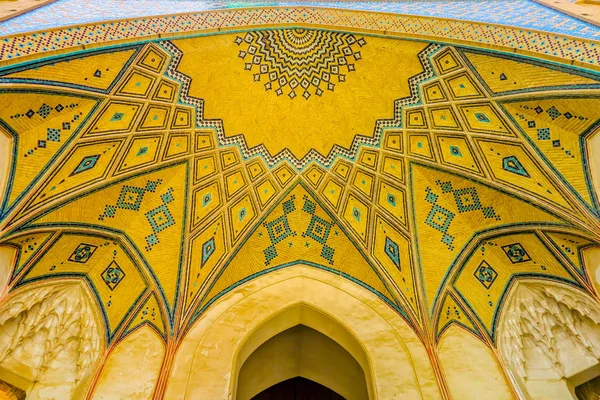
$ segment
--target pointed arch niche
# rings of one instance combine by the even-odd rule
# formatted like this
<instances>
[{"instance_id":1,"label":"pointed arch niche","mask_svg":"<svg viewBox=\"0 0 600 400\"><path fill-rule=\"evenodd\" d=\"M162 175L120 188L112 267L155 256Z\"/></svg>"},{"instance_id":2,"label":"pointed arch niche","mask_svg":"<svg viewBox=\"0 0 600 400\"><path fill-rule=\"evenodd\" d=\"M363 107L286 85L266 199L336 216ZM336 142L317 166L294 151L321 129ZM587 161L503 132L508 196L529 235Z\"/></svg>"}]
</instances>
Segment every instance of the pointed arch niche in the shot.
<instances>
[{"instance_id":1,"label":"pointed arch niche","mask_svg":"<svg viewBox=\"0 0 600 400\"><path fill-rule=\"evenodd\" d=\"M263 391L283 381L297 377L306 378L328 388L341 395L348 400L366 400L373 391L366 378L371 372L367 356L359 343L349 333L346 328L309 305L299 304L279 314L259 327L248 339L241 348L236 361L239 369L236 374L236 400L250 400ZM256 343L263 341L265 337L272 335L273 329L277 330L298 321L299 323L271 337L255 348ZM330 328L327 335L307 325L322 327L325 323ZM334 337L352 349L353 353L360 358L361 362L328 334Z\"/></svg>"},{"instance_id":2,"label":"pointed arch niche","mask_svg":"<svg viewBox=\"0 0 600 400\"><path fill-rule=\"evenodd\" d=\"M290 328L307 327L317 335L326 336L322 341L330 340L340 347L339 354L347 351L349 360L353 359L364 375L364 398L375 399L409 398L440 399L441 394L425 347L405 320L371 292L337 275L304 266L294 266L264 275L236 288L214 303L192 327L181 342L175 357L164 398L193 399L197 398L226 399L247 398L287 378L283 374L262 379L261 383L255 382L256 387L248 388L248 381L240 371L245 362L252 362L253 353L272 338L276 340L279 334L290 335ZM313 374L305 377L339 392L352 390L345 379L313 370ZM333 363L341 361L331 357Z\"/></svg>"}]
</instances>

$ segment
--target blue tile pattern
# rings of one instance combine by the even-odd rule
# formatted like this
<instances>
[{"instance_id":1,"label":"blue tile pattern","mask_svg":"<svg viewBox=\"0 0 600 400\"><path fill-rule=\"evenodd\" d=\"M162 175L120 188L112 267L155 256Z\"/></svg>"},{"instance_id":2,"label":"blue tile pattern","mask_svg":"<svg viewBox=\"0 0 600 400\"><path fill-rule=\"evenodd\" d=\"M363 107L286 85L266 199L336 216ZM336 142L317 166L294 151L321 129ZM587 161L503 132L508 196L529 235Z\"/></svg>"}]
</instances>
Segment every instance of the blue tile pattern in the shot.
<instances>
[{"instance_id":1,"label":"blue tile pattern","mask_svg":"<svg viewBox=\"0 0 600 400\"><path fill-rule=\"evenodd\" d=\"M438 17L505 25L569 35L583 38L596 39L600 34L600 28L529 0L429 0L336 2L316 1L291 1L269 2L184 0L105 0L99 1L59 0L48 5L0 23L0 36L39 30L48 30L62 26L92 23L109 20L135 18L212 10L267 6L309 6L385 12L410 15Z\"/></svg>"}]
</instances>

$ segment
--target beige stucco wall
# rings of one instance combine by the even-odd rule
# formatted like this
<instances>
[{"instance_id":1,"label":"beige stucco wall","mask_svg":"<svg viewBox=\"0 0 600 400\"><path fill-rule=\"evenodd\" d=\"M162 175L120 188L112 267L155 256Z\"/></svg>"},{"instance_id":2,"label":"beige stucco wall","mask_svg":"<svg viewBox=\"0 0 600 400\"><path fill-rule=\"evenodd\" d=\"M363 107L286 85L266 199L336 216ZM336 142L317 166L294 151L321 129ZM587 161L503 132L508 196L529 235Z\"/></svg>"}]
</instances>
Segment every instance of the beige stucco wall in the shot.
<instances>
[{"instance_id":1,"label":"beige stucco wall","mask_svg":"<svg viewBox=\"0 0 600 400\"><path fill-rule=\"evenodd\" d=\"M445 331L440 341L438 349L440 362L453 399L493 399L498 400L514 398L493 353L485 344L464 329L454 325Z\"/></svg>"},{"instance_id":2,"label":"beige stucco wall","mask_svg":"<svg viewBox=\"0 0 600 400\"><path fill-rule=\"evenodd\" d=\"M101 374L93 394L93 399L151 399L159 374L165 352L163 341L153 329L147 325L144 325L129 335L115 347L104 364Z\"/></svg>"}]
</instances>

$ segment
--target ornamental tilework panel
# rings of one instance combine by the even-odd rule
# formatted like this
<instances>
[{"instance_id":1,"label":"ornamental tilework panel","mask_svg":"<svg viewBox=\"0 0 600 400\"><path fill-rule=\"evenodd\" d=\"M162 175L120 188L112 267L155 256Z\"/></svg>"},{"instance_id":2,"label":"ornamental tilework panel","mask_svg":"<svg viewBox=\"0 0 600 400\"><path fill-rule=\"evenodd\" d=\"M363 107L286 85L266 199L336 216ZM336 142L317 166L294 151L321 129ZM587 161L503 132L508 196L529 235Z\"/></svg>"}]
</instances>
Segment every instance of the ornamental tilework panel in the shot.
<instances>
[{"instance_id":1,"label":"ornamental tilework panel","mask_svg":"<svg viewBox=\"0 0 600 400\"><path fill-rule=\"evenodd\" d=\"M337 274L373 292L409 322L420 336L425 328L439 334L453 322L480 335L494 336L494 319L512 279L551 279L578 284L590 276L580 251L598 244L597 202L591 181L591 145L597 126L597 74L480 50L456 48L433 43L300 28L284 30L254 31L161 41L43 60L0 70L0 83L19 87L1 89L0 129L9 179L3 187L0 242L17 249L11 288L34 284L54 276L89 280L105 317L109 343L116 329L127 333L146 323L166 336L184 332L219 297L250 279L280 268L304 264ZM487 328L477 332L476 318ZM557 96L558 90L569 90L569 96ZM496 96L509 93L511 101Z\"/></svg>"},{"instance_id":2,"label":"ornamental tilework panel","mask_svg":"<svg viewBox=\"0 0 600 400\"><path fill-rule=\"evenodd\" d=\"M562 176L576 194L593 208L598 203L590 181L588 167L582 162L588 150L582 144L586 138L594 133L600 120L600 100L594 96L589 97L556 98L508 102L502 105L525 134L543 160Z\"/></svg>"},{"instance_id":3,"label":"ornamental tilework panel","mask_svg":"<svg viewBox=\"0 0 600 400\"><path fill-rule=\"evenodd\" d=\"M123 142L122 140L110 140L108 141L77 145L74 148L67 156L64 162L52 172L50 178L46 178L47 183L36 192L33 198L28 204L28 210L30 211L51 200L65 196L77 190L101 181L107 177L110 168L118 154Z\"/></svg>"},{"instance_id":4,"label":"ornamental tilework panel","mask_svg":"<svg viewBox=\"0 0 600 400\"><path fill-rule=\"evenodd\" d=\"M558 89L566 85L574 85L590 87L597 87L599 82L589 75L580 75L569 73L570 70L554 66L548 69L549 66L537 63L527 63L507 57L499 57L480 52L468 51L464 53L467 61L475 68L476 75L492 93L507 94L523 91L532 92L547 89Z\"/></svg>"},{"instance_id":5,"label":"ornamental tilework panel","mask_svg":"<svg viewBox=\"0 0 600 400\"><path fill-rule=\"evenodd\" d=\"M522 191L544 199L566 209L572 209L570 202L535 159L533 159L524 146L520 144L504 143L497 140L478 140L477 143L481 151L484 161L492 171L493 178L498 181ZM495 165L501 166L501 168L494 168Z\"/></svg>"},{"instance_id":6,"label":"ornamental tilework panel","mask_svg":"<svg viewBox=\"0 0 600 400\"><path fill-rule=\"evenodd\" d=\"M148 324L154 327L157 331L163 335L166 333L165 328L164 318L162 314L160 304L155 294L152 294L142 305L137 314L134 316L126 330L127 334L144 324Z\"/></svg>"},{"instance_id":7,"label":"ornamental tilework panel","mask_svg":"<svg viewBox=\"0 0 600 400\"><path fill-rule=\"evenodd\" d=\"M90 224L99 225L113 232L124 232L147 261L153 267L152 272L160 284L166 301L171 307L175 304L178 281L179 261L182 249L180 236L184 228L184 212L187 189L188 170L185 164L178 164L150 174L134 177L118 183L96 189L92 193L80 195L71 202L49 211L33 223L34 226L44 226L68 223L74 225L85 226ZM84 214L76 210L85 210ZM77 214L78 218L73 218L73 214Z\"/></svg>"},{"instance_id":8,"label":"ornamental tilework panel","mask_svg":"<svg viewBox=\"0 0 600 400\"><path fill-rule=\"evenodd\" d=\"M499 307L506 289L513 279L549 276L553 276L564 282L577 284L572 274L555 256L538 236L532 233L523 233L496 237L480 242L478 247L471 253L455 282L455 286L459 294L470 306L489 333L493 336L494 327L497 322Z\"/></svg>"},{"instance_id":9,"label":"ornamental tilework panel","mask_svg":"<svg viewBox=\"0 0 600 400\"><path fill-rule=\"evenodd\" d=\"M0 127L2 134L9 137L18 137L14 151L15 156L12 173L16 175L9 192L3 199L3 209L8 209L13 205L14 201L20 197L30 184L38 179L41 173L46 171L49 163L61 154L97 105L98 100L92 97L83 97L49 91L45 92L29 91L0 90L0 103L12 105L0 109L0 118L3 122ZM26 168L18 167L27 164Z\"/></svg>"},{"instance_id":10,"label":"ornamental tilework panel","mask_svg":"<svg viewBox=\"0 0 600 400\"><path fill-rule=\"evenodd\" d=\"M588 281L594 279L594 274L592 270L586 272L584 260L583 262L581 251L595 246L594 242L588 239L575 235L565 233L553 232L546 232L547 237L550 239L555 248L567 258L575 269ZM591 274L588 276L585 274Z\"/></svg>"},{"instance_id":11,"label":"ornamental tilework panel","mask_svg":"<svg viewBox=\"0 0 600 400\"><path fill-rule=\"evenodd\" d=\"M363 282L381 297L391 304L395 304L395 300L379 276L375 267L371 265L362 252L356 248L345 229L337 224L330 214L326 212L316 199L302 185L298 185L287 193L247 239L235 257L225 266L217 280L210 288L202 303L204 306L225 292L235 283L258 275L278 266L305 264L332 271L338 271L351 279ZM246 260L259 259L260 263L248 264Z\"/></svg>"},{"instance_id":12,"label":"ornamental tilework panel","mask_svg":"<svg viewBox=\"0 0 600 400\"><path fill-rule=\"evenodd\" d=\"M226 228L223 217L218 217L210 222L190 239L188 258L187 281L185 303L186 310L197 297L210 273L223 261L228 252L228 248L226 240Z\"/></svg>"},{"instance_id":13,"label":"ornamental tilework panel","mask_svg":"<svg viewBox=\"0 0 600 400\"><path fill-rule=\"evenodd\" d=\"M135 303L146 287L146 280L140 272L140 268L121 244L109 238L95 235L70 233L60 235L49 247L40 258L33 263L19 281L17 285L22 285L45 278L53 278L82 276L90 282L97 294L99 302L102 306L102 315L106 322L109 336L114 332L128 315L130 305Z\"/></svg>"},{"instance_id":14,"label":"ornamental tilework panel","mask_svg":"<svg viewBox=\"0 0 600 400\"><path fill-rule=\"evenodd\" d=\"M454 294L448 293L440 306L436 332L438 339L447 327L448 328L453 322L471 331L477 335L480 335L478 330L475 327L468 314L456 299Z\"/></svg>"},{"instance_id":15,"label":"ornamental tilework panel","mask_svg":"<svg viewBox=\"0 0 600 400\"><path fill-rule=\"evenodd\" d=\"M277 96L286 95L293 99L299 95L308 101L312 95L321 96L327 91L334 91L337 84L345 82L349 73L356 71L355 63L362 59L360 49L368 43L363 36L357 39L353 34L333 33L324 31L297 29L279 30L249 32L243 36L236 36L234 41L240 48L238 57L244 61L244 69L253 75L253 81L262 83L266 91L273 91ZM307 55L299 63L297 59L301 53Z\"/></svg>"},{"instance_id":16,"label":"ornamental tilework panel","mask_svg":"<svg viewBox=\"0 0 600 400\"><path fill-rule=\"evenodd\" d=\"M167 74L183 83L183 101L196 107L205 120L198 123L217 130L219 143L223 145L238 144L245 159L259 155L272 167L285 159L297 168L305 168L312 160L327 167L339 156L350 158L355 157L361 145L374 145L378 143L383 129L401 124L400 106L418 103L417 84L432 76L434 71L428 58L439 46L407 41L390 42L384 39L370 38L368 46L361 36L297 29L258 34L214 36L201 41L193 38L165 42L164 46L174 55ZM372 105L370 113L382 117L373 125L373 119L355 117L364 115L361 105L364 101ZM395 59L408 53L413 55L405 58L405 68L389 70ZM288 135L284 138L275 132L303 131L303 137ZM382 83L380 72L385 69L396 76ZM287 118L272 118L263 111L274 109ZM273 49L267 48L262 42L278 44ZM390 114L389 104L394 104L394 113ZM219 79L213 79L213 74L205 71L213 71ZM216 116L228 122L224 125ZM192 83L188 76L196 77Z\"/></svg>"},{"instance_id":17,"label":"ornamental tilework panel","mask_svg":"<svg viewBox=\"0 0 600 400\"><path fill-rule=\"evenodd\" d=\"M140 48L128 46L130 47L120 51L108 50L101 51L96 54L82 57L77 55L67 57L69 68L65 68L63 63L44 63L33 69L26 67L19 67L12 69L7 73L2 73L0 81L36 83L45 83L54 86L60 86L66 83L78 87L95 92L106 93L114 86L121 76L125 67L130 65Z\"/></svg>"},{"instance_id":18,"label":"ornamental tilework panel","mask_svg":"<svg viewBox=\"0 0 600 400\"><path fill-rule=\"evenodd\" d=\"M20 273L23 268L25 268L41 248L45 246L51 238L53 234L52 232L42 232L38 233L31 233L15 237L2 244L14 246L18 251L13 273L13 278Z\"/></svg>"},{"instance_id":19,"label":"ornamental tilework panel","mask_svg":"<svg viewBox=\"0 0 600 400\"><path fill-rule=\"evenodd\" d=\"M448 269L459 252L477 233L500 226L508 226L515 224L539 223L544 224L559 224L560 220L551 214L507 194L464 178L428 167L413 165L411 170L413 184L412 189L413 201L416 205L415 214L416 233L421 256L421 265L429 306L433 307L435 297L445 279ZM474 265L470 273L473 278Z\"/></svg>"},{"instance_id":20,"label":"ornamental tilework panel","mask_svg":"<svg viewBox=\"0 0 600 400\"><path fill-rule=\"evenodd\" d=\"M415 271L412 260L412 252L409 239L400 229L389 222L381 215L376 215L374 223L374 235L371 250L373 256L391 280L404 300L416 315L420 313L418 303L420 297L417 291L415 281Z\"/></svg>"}]
</instances>

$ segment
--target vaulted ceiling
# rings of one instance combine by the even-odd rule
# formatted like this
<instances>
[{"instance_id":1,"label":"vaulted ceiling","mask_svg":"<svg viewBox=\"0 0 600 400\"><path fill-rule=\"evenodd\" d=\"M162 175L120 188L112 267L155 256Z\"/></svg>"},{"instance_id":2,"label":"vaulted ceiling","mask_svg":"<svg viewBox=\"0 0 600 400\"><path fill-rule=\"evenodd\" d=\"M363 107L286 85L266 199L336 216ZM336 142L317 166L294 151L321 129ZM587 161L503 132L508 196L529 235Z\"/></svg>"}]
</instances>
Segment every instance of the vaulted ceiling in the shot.
<instances>
[{"instance_id":1,"label":"vaulted ceiling","mask_svg":"<svg viewBox=\"0 0 600 400\"><path fill-rule=\"evenodd\" d=\"M59 279L85 279L95 296L110 341L142 324L150 324L166 338L182 335L217 298L250 279L287 266L302 264L339 274L373 292L403 316L421 336L436 335L455 322L479 335L494 339L496 320L507 290L516 279L553 279L590 291L594 288L579 251L599 242L598 175L592 175L591 156L599 157L597 128L600 117L600 75L590 70L468 47L339 31L292 28L241 32L133 43L6 66L0 73L0 127L6 175L0 221L0 241L19 250L10 284L11 290Z\"/></svg>"}]
</instances>

